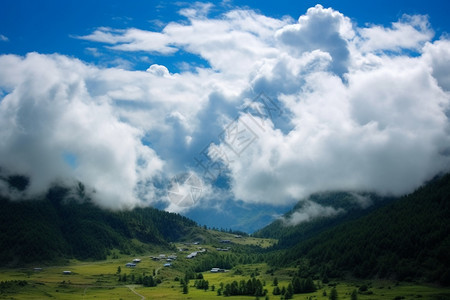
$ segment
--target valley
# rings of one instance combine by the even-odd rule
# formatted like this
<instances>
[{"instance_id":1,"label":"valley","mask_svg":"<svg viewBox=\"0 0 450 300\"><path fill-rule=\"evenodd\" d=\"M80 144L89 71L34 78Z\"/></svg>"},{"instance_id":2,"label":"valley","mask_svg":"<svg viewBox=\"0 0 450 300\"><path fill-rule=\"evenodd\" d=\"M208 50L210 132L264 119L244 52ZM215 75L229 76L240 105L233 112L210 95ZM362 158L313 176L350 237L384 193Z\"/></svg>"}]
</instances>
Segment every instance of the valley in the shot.
<instances>
[{"instance_id":1,"label":"valley","mask_svg":"<svg viewBox=\"0 0 450 300\"><path fill-rule=\"evenodd\" d=\"M71 260L65 265L40 267L0 268L0 299L160 299L220 299L224 297L225 287L234 281L239 282L255 278L261 282L264 295L256 299L284 299L282 295L273 295L275 280L279 289L288 288L298 270L294 267L273 268L265 263L238 264L232 268L222 272L213 273L207 270L202 272L192 272L200 260L219 252L225 257L238 255L234 250L242 245L267 245L275 242L275 240L245 237L236 239L233 235L211 231L210 233L222 239L228 238L233 241L229 246L229 251L218 251L216 247L221 243L203 244L175 243L176 252L173 248L134 255L123 255L114 250L106 260L90 261ZM332 289L336 289L339 299L351 299L352 291L357 291L357 299L450 299L450 289L433 285L389 280L334 279L326 283L316 278L313 281L317 291L293 295L292 299L328 299ZM153 287L146 287L141 280L146 276L151 276L157 284ZM207 250L191 260L187 258L188 254L203 249ZM200 279L208 282L208 287L199 289L195 285ZM141 260L135 267L126 267L126 264L137 258ZM231 299L255 299L254 296L231 296ZM187 285L187 293L183 290L184 280L191 275ZM170 262L170 266L166 266L169 255L173 258Z\"/></svg>"},{"instance_id":2,"label":"valley","mask_svg":"<svg viewBox=\"0 0 450 300\"><path fill-rule=\"evenodd\" d=\"M369 209L364 210L351 206L352 200L348 193L329 193L316 198L317 203L344 206L347 212L343 216L318 218L305 223L286 225L281 218L252 235L228 229L218 230L202 226L183 216L150 208L137 208L133 210L113 212L101 209L88 201L79 202L67 196L64 189L49 191L45 198L18 202L1 199L0 240L0 299L219 299L226 296L235 299L425 299L433 300L450 299L449 247L450 175L445 175L426 184L413 193L399 198L380 201ZM285 219L303 208L301 202L283 217Z\"/></svg>"}]
</instances>

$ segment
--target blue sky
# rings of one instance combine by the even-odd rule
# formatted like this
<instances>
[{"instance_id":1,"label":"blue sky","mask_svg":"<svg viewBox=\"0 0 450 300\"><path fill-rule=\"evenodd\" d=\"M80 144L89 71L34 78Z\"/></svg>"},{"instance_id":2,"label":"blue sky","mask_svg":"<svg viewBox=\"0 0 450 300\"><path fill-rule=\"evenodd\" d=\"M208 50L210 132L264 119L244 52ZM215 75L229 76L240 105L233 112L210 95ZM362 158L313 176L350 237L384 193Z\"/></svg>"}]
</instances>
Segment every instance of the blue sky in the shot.
<instances>
[{"instance_id":1,"label":"blue sky","mask_svg":"<svg viewBox=\"0 0 450 300\"><path fill-rule=\"evenodd\" d=\"M1 34L9 39L9 43L0 43L0 52L24 55L29 52L36 51L40 53L58 53L76 57L89 62L96 63L98 59L84 50L88 45L72 37L87 34L97 27L128 28L133 27L149 30L159 30L162 24L185 19L177 13L181 7L186 6L190 2L150 1L121 1L117 0L109 1L100 0L94 1L42 1L6 0L1 2L0 21ZM438 38L442 33L449 31L450 25L448 14L450 7L448 1L442 0L420 1L416 0L380 1L329 0L319 1L283 1L269 1L228 1L223 4L219 4L212 10L211 15L217 15L232 7L245 7L259 11L264 15L279 18L289 16L295 19L309 8L319 3L326 7L332 7L349 17L360 25L368 23L387 25L399 18L404 14L424 14L428 15ZM157 56L152 58L159 63L174 64L180 59L176 57ZM145 68L146 64L137 63L134 68ZM124 55L124 53L112 53L111 55ZM190 59L199 59L194 56Z\"/></svg>"},{"instance_id":2,"label":"blue sky","mask_svg":"<svg viewBox=\"0 0 450 300\"><path fill-rule=\"evenodd\" d=\"M0 192L13 199L32 197L44 193L50 185L84 183L90 196L101 206L116 209L150 205L188 215L202 224L253 231L313 193L346 190L356 194L366 192L397 196L410 192L431 178L450 169L449 102L450 78L449 5L447 1L321 1L284 1L268 2L228 1L216 2L114 1L5 1L0 6L0 178L24 173L31 179L26 191L11 190L4 179L0 179ZM332 208L313 205L299 215L333 215Z\"/></svg>"}]
</instances>

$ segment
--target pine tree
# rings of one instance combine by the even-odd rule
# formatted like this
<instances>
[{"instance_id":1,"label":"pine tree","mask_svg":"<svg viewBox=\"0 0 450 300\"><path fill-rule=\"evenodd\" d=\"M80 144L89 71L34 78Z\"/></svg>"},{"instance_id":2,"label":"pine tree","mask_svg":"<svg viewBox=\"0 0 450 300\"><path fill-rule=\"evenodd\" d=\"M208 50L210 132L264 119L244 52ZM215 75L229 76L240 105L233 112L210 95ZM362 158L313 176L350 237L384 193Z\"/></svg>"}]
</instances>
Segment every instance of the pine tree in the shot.
<instances>
[{"instance_id":1,"label":"pine tree","mask_svg":"<svg viewBox=\"0 0 450 300\"><path fill-rule=\"evenodd\" d=\"M331 291L330 293L329 300L337 300L338 298L338 294L336 288L334 287Z\"/></svg>"},{"instance_id":2,"label":"pine tree","mask_svg":"<svg viewBox=\"0 0 450 300\"><path fill-rule=\"evenodd\" d=\"M299 278L298 277L294 277L292 281L292 283L295 295L296 294L298 294L303 292L302 290L302 286Z\"/></svg>"},{"instance_id":3,"label":"pine tree","mask_svg":"<svg viewBox=\"0 0 450 300\"><path fill-rule=\"evenodd\" d=\"M275 286L273 290L273 295L280 295L281 293L281 291L279 287L277 286Z\"/></svg>"},{"instance_id":4,"label":"pine tree","mask_svg":"<svg viewBox=\"0 0 450 300\"><path fill-rule=\"evenodd\" d=\"M352 294L351 295L351 300L357 300L358 299L358 295L356 290L353 290Z\"/></svg>"},{"instance_id":5,"label":"pine tree","mask_svg":"<svg viewBox=\"0 0 450 300\"><path fill-rule=\"evenodd\" d=\"M287 287L285 295L285 299L290 299L292 298L294 293L293 288L291 283L289 283L288 287Z\"/></svg>"}]
</instances>

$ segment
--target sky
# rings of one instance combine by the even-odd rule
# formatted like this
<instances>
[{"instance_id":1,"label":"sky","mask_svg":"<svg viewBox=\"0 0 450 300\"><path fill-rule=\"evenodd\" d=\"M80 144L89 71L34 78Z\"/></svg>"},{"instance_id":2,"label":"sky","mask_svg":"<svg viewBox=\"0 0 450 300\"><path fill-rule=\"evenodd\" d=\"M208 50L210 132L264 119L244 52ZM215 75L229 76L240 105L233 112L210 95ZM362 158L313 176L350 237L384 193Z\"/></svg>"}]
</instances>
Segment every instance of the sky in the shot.
<instances>
[{"instance_id":1,"label":"sky","mask_svg":"<svg viewBox=\"0 0 450 300\"><path fill-rule=\"evenodd\" d=\"M449 3L445 0L413 1L254 1L186 2L150 1L45 1L5 0L0 2L0 193L13 199L33 198L57 183L74 187L74 196L79 182L84 184L87 195L103 208L128 209L138 206L152 206L187 215L202 224L253 231L312 194L329 191L371 192L384 196L398 196L410 193L425 182L450 170L450 129L449 124L450 78ZM333 216L342 211L309 203L297 215L299 220L308 220L322 215ZM25 191L8 186L7 177L20 174L30 179Z\"/></svg>"}]
</instances>

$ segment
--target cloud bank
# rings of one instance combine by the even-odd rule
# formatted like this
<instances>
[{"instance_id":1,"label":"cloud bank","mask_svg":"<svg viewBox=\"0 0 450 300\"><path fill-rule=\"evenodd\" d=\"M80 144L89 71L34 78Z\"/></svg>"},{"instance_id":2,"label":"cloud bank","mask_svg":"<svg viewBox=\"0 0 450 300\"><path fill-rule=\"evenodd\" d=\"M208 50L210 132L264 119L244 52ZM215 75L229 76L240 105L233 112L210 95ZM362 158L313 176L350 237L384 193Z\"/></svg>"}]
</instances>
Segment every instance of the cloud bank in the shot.
<instances>
[{"instance_id":1,"label":"cloud bank","mask_svg":"<svg viewBox=\"0 0 450 300\"><path fill-rule=\"evenodd\" d=\"M289 18L275 19L247 9L234 8L216 17L207 17L211 6L197 4L179 11L187 20L169 23L159 33L136 28L120 29L100 27L87 36L78 36L100 55L102 47L121 53L176 55L181 52L192 54L207 62L208 66L187 65L186 71L174 72L162 64L151 64L146 71L99 67L67 56L30 53L23 57L12 55L0 55L0 170L3 177L13 174L25 174L30 177L30 186L24 193L29 196L41 193L56 182L83 182L89 187L95 200L105 207L118 208L152 204L157 201L168 201L164 183L180 172L194 172L205 181L202 187L209 192L198 203L206 203L221 186L205 177L194 158L203 155L210 165L221 166L221 176L225 177L227 196L245 203L290 204L315 192L334 190L365 191L388 195L399 195L410 192L437 174L449 171L450 163L449 93L450 87L450 41L444 37L436 39L426 16L404 16L387 27L376 25L360 27L338 11L318 5L309 9L295 21ZM249 103L261 92L282 111L276 120L269 114L253 114L266 109L260 105L248 111ZM243 139L236 139L231 128L247 134ZM239 143L241 152L229 146Z\"/></svg>"}]
</instances>

